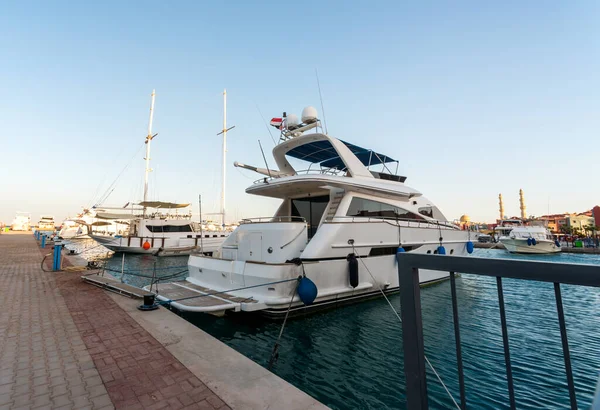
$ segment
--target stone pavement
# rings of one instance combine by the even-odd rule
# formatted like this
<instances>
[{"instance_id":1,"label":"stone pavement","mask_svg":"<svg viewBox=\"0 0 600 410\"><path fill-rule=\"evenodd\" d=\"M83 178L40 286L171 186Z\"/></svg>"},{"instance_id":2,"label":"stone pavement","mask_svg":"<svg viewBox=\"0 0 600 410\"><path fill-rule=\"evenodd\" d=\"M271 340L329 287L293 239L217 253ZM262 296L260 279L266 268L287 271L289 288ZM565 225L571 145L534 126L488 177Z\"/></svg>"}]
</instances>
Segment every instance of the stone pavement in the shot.
<instances>
[{"instance_id":1,"label":"stone pavement","mask_svg":"<svg viewBox=\"0 0 600 410\"><path fill-rule=\"evenodd\" d=\"M52 274L45 273L40 269L41 255L33 237L30 233L21 235L2 234L0 238L0 334L4 336L0 340L0 409L37 408L64 408L93 409L113 408L112 402L81 336L55 283Z\"/></svg>"},{"instance_id":2,"label":"stone pavement","mask_svg":"<svg viewBox=\"0 0 600 410\"><path fill-rule=\"evenodd\" d=\"M223 401L174 357L169 351L135 321L102 290L82 283L78 273L60 273L43 272L40 266L42 255L51 252L51 247L39 249L31 233L0 235L0 297L3 307L0 311L0 333L6 336L0 340L0 409L26 408L127 409L230 409Z\"/></svg>"}]
</instances>

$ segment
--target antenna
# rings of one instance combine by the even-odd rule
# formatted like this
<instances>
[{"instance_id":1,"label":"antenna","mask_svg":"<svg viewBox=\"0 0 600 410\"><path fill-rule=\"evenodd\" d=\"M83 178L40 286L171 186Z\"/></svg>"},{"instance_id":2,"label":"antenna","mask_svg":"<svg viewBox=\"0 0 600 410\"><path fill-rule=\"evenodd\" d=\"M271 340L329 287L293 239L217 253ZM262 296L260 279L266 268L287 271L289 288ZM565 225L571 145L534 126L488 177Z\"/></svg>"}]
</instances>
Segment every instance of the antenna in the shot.
<instances>
[{"instance_id":1,"label":"antenna","mask_svg":"<svg viewBox=\"0 0 600 410\"><path fill-rule=\"evenodd\" d=\"M322 111L323 115L323 119L325 127L325 134L329 133L328 132L324 107L321 91L320 83L317 69L315 67L315 73L317 81L318 88L321 106Z\"/></svg>"},{"instance_id":2,"label":"antenna","mask_svg":"<svg viewBox=\"0 0 600 410\"><path fill-rule=\"evenodd\" d=\"M269 178L273 178L272 177L267 161L261 144L260 140L258 140L259 145L265 164L267 170L269 175Z\"/></svg>"},{"instance_id":3,"label":"antenna","mask_svg":"<svg viewBox=\"0 0 600 410\"><path fill-rule=\"evenodd\" d=\"M271 131L262 113L259 108L258 104L256 102L255 105L259 114L261 117L265 126L266 127L274 145L277 145L274 139Z\"/></svg>"}]
</instances>

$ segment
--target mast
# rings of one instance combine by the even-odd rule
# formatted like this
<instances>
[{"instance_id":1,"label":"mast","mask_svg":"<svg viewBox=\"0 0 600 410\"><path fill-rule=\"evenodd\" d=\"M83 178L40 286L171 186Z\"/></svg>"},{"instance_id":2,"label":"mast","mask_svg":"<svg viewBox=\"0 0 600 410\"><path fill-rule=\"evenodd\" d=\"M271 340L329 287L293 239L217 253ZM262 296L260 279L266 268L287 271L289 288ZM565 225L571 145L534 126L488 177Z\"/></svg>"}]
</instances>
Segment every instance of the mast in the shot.
<instances>
[{"instance_id":1,"label":"mast","mask_svg":"<svg viewBox=\"0 0 600 410\"><path fill-rule=\"evenodd\" d=\"M226 151L227 153L226 144L227 131L226 110L227 106L226 101L226 89L224 89L223 94L223 132L223 142L222 165L222 184L221 203L222 229L226 228L225 227L225 205L226 195L225 191L226 187Z\"/></svg>"},{"instance_id":2,"label":"mast","mask_svg":"<svg viewBox=\"0 0 600 410\"><path fill-rule=\"evenodd\" d=\"M148 193L148 186L149 172L151 172L150 163L150 143L153 138L152 133L152 129L153 115L155 99L155 90L152 91L151 98L151 104L150 111L148 128L148 132L145 143L146 145L145 168L144 191L143 201L146 202ZM146 216L146 207L144 206L143 211L143 215L145 219Z\"/></svg>"}]
</instances>

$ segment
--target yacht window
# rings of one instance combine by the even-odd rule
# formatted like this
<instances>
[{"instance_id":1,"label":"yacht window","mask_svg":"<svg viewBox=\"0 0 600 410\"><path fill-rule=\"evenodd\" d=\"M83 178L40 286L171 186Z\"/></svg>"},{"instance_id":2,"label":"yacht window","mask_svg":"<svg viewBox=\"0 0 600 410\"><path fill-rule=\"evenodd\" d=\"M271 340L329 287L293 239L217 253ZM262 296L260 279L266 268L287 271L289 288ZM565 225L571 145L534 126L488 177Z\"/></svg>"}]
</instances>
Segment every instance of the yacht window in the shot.
<instances>
[{"instance_id":1,"label":"yacht window","mask_svg":"<svg viewBox=\"0 0 600 410\"><path fill-rule=\"evenodd\" d=\"M186 232L193 232L191 225L146 225L147 229L151 232L155 233L159 233Z\"/></svg>"},{"instance_id":2,"label":"yacht window","mask_svg":"<svg viewBox=\"0 0 600 410\"><path fill-rule=\"evenodd\" d=\"M374 217L394 219L401 219L424 220L421 216L401 208L392 205L361 198L353 197L346 216L365 217Z\"/></svg>"},{"instance_id":3,"label":"yacht window","mask_svg":"<svg viewBox=\"0 0 600 410\"><path fill-rule=\"evenodd\" d=\"M432 218L433 218L433 210L431 206L426 206L428 207L421 207L418 209L418 213L425 216Z\"/></svg>"}]
</instances>

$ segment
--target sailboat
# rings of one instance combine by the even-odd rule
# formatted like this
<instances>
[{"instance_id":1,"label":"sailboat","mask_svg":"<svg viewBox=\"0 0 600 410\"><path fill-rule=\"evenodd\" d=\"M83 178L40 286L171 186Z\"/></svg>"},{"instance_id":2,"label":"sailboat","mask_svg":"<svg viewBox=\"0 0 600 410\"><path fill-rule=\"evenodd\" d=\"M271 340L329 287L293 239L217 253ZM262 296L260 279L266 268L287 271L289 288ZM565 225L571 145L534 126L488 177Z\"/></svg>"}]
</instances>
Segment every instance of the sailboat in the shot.
<instances>
[{"instance_id":1,"label":"sailboat","mask_svg":"<svg viewBox=\"0 0 600 410\"><path fill-rule=\"evenodd\" d=\"M96 212L96 219L118 222L128 228L121 234L113 235L104 235L90 234L93 239L107 248L116 252L147 254L153 254L159 256L177 256L188 255L194 252L209 256L218 249L229 234L226 230L205 232L202 225L197 226L192 220L191 208L184 212L179 212L190 207L190 203L177 203L158 201L149 201L148 196L148 184L150 168L150 148L152 139L157 135L152 135L152 127L155 97L155 90L151 96L150 116L146 144L144 191L143 201L131 207L129 213L122 213L108 212L112 209L106 208ZM224 186L223 184L222 206L224 210ZM226 126L222 134L226 135Z\"/></svg>"}]
</instances>

